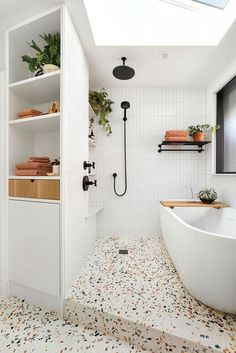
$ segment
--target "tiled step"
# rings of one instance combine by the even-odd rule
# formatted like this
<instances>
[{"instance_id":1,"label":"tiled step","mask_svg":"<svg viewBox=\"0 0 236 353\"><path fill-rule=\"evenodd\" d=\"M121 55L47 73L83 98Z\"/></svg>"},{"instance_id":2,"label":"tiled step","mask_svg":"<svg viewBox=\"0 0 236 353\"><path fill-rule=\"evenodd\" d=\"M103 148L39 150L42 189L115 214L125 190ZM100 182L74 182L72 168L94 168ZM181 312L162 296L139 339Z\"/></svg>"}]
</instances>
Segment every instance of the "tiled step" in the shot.
<instances>
[{"instance_id":1,"label":"tiled step","mask_svg":"<svg viewBox=\"0 0 236 353\"><path fill-rule=\"evenodd\" d=\"M88 328L100 331L156 353L173 352L179 353L192 352L200 353L219 352L235 353L236 349L234 338L234 330L236 326L236 319L229 315L225 315L217 312L196 301L186 290L183 286L166 251L165 247L161 239L138 238L103 238L98 240L82 271L65 302L65 317ZM118 253L120 249L128 249L128 255Z\"/></svg>"},{"instance_id":2,"label":"tiled step","mask_svg":"<svg viewBox=\"0 0 236 353\"><path fill-rule=\"evenodd\" d=\"M143 353L143 350L133 346L125 342L103 334L97 331L85 329L82 325L75 324L67 322L54 312L49 312L39 307L29 304L25 300L18 298L12 297L8 299L0 300L0 352L5 353L41 353L45 352L50 353L79 353Z\"/></svg>"}]
</instances>

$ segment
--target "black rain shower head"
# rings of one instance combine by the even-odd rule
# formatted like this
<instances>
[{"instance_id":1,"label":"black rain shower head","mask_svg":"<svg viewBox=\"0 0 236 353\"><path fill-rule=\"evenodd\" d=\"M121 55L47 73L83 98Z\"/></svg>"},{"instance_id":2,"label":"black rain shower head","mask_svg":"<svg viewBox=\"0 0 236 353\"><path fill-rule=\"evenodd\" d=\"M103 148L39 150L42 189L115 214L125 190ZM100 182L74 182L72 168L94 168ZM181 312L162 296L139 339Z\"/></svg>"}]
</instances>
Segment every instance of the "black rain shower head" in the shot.
<instances>
[{"instance_id":1,"label":"black rain shower head","mask_svg":"<svg viewBox=\"0 0 236 353\"><path fill-rule=\"evenodd\" d=\"M113 69L113 74L115 78L122 80L127 80L133 78L135 74L135 70L132 68L126 65L125 66L126 57L122 57L121 60L123 61L123 65L118 66Z\"/></svg>"}]
</instances>

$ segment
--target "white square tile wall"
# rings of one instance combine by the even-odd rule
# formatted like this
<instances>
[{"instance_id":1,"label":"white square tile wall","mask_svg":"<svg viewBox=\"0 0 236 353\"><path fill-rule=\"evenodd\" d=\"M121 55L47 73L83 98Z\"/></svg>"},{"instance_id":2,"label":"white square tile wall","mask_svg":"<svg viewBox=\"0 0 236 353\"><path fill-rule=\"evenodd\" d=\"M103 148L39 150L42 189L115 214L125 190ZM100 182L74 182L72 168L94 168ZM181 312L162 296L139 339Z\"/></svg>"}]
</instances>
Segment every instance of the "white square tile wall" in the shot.
<instances>
[{"instance_id":1,"label":"white square tile wall","mask_svg":"<svg viewBox=\"0 0 236 353\"><path fill-rule=\"evenodd\" d=\"M158 145L162 140L167 129L186 129L190 124L205 123L205 89L161 88L129 88L125 89L113 88L107 90L109 96L115 103L110 117L113 133L108 138L100 127L96 127L96 137L97 147L92 150L90 158L96 160L98 185L97 189L91 190L91 203L105 206L98 218L98 236L155 236L160 234L159 203L160 199L179 198L191 198L190 187L196 192L205 184L205 153L189 152L169 152L157 153ZM120 103L125 100L129 100L131 106L127 113L127 152L128 174L128 190L126 195L118 198L113 191L113 173L118 172L117 183L118 192L123 192L124 186L123 139L123 111L120 107Z\"/></svg>"}]
</instances>

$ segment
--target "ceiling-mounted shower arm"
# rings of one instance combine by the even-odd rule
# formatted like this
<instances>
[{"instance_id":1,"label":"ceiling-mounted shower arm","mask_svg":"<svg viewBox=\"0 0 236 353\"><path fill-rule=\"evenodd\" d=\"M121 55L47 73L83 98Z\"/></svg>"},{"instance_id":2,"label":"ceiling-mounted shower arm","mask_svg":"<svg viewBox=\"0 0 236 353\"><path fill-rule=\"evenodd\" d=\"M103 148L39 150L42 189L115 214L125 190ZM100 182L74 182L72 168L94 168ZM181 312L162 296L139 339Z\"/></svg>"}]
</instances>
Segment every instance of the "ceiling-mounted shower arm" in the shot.
<instances>
[{"instance_id":1,"label":"ceiling-mounted shower arm","mask_svg":"<svg viewBox=\"0 0 236 353\"><path fill-rule=\"evenodd\" d=\"M121 59L123 62L123 64L124 66L127 59L126 57L122 57Z\"/></svg>"}]
</instances>

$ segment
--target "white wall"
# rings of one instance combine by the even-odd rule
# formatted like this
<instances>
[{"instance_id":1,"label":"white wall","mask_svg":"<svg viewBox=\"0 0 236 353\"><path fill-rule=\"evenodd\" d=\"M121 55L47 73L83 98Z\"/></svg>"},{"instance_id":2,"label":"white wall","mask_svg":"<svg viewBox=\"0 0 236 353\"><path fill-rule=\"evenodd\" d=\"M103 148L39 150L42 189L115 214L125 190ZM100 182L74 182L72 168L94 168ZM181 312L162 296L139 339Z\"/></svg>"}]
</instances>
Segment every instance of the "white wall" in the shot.
<instances>
[{"instance_id":1,"label":"white wall","mask_svg":"<svg viewBox=\"0 0 236 353\"><path fill-rule=\"evenodd\" d=\"M196 152L164 152L159 154L157 150L165 131L169 129L186 129L190 124L205 123L205 89L154 88L139 88L127 89L108 89L109 97L115 101L113 111L110 118L114 134L108 137L98 126L97 130L97 146L93 152L93 158L97 163L97 173L98 185L97 190L91 190L91 203L105 205L98 219L98 231L100 236L106 235L143 236L154 236L160 234L159 211L158 206L159 200L171 198L191 198L190 187L196 192L205 184L205 153L200 154ZM123 191L124 183L123 152L123 110L119 107L122 100L129 100L132 106L127 112L128 119L127 124L127 145L128 167L128 193L123 197L119 198L113 194L113 183L112 172L118 172L117 187L119 192Z\"/></svg>"},{"instance_id":2,"label":"white wall","mask_svg":"<svg viewBox=\"0 0 236 353\"><path fill-rule=\"evenodd\" d=\"M64 284L65 296L69 291L72 283L75 279L94 239L88 228L88 223L85 219L88 209L88 194L82 190L83 167L83 161L88 159L88 64L78 37L70 16L65 10L64 25L64 60L63 64L65 68L65 78L63 90L64 101L63 111L62 162L63 171L62 186L62 213L63 221L64 247L64 264L65 268Z\"/></svg>"},{"instance_id":3,"label":"white wall","mask_svg":"<svg viewBox=\"0 0 236 353\"><path fill-rule=\"evenodd\" d=\"M236 207L236 175L215 175L215 140L214 142L208 150L206 157L207 157L206 170L206 181L207 185L215 188L219 196L219 200L229 203L232 207ZM206 93L206 102L207 122L214 125L216 122L216 100L215 93L218 91L229 81L236 75L236 58L224 69L208 87Z\"/></svg>"}]
</instances>

